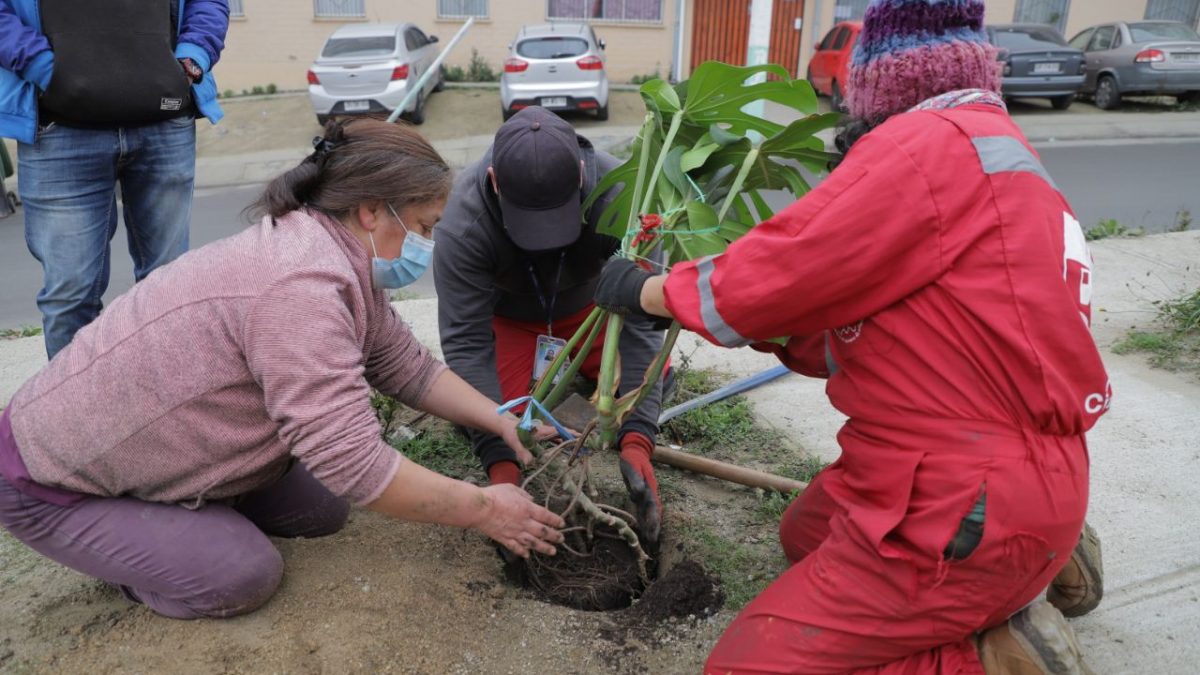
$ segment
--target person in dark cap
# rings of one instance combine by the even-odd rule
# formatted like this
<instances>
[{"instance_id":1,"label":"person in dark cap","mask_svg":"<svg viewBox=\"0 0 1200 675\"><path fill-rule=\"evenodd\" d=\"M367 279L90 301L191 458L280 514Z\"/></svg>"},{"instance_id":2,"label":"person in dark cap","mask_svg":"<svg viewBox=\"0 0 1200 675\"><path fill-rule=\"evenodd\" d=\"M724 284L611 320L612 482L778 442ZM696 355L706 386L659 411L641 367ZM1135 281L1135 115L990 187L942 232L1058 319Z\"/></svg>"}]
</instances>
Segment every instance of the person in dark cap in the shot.
<instances>
[{"instance_id":1,"label":"person in dark cap","mask_svg":"<svg viewBox=\"0 0 1200 675\"><path fill-rule=\"evenodd\" d=\"M616 193L605 194L585 214L581 204L603 176L621 162L596 148L557 115L537 106L522 110L501 126L484 157L459 175L435 235L434 272L438 300L440 337L444 358L453 371L499 404L529 394L531 381L575 332L593 308L592 297L603 264L620 247L618 239L595 232L595 222ZM620 428L620 470L637 509L640 533L651 543L658 539L662 508L650 459L657 434L662 382ZM646 317L636 317L626 323L620 339L620 381L629 387L639 384L662 343L662 335ZM520 483L522 460L498 435L466 430L491 483ZM599 373L603 331L579 372L594 380Z\"/></svg>"}]
</instances>

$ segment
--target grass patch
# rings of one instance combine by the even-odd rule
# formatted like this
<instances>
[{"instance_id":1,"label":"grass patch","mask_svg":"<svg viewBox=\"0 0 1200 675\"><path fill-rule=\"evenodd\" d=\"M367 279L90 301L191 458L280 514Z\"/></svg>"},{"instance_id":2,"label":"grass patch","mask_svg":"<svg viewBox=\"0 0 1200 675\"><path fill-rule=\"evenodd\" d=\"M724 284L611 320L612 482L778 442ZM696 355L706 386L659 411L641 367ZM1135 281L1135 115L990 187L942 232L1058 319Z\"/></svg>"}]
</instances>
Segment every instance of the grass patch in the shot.
<instances>
[{"instance_id":1,"label":"grass patch","mask_svg":"<svg viewBox=\"0 0 1200 675\"><path fill-rule=\"evenodd\" d=\"M0 329L0 339L17 339L42 335L43 331L41 327L29 325L24 325L19 328L11 329Z\"/></svg>"},{"instance_id":2,"label":"grass patch","mask_svg":"<svg viewBox=\"0 0 1200 675\"><path fill-rule=\"evenodd\" d=\"M690 451L699 454L726 457L749 454L759 456L782 445L782 435L775 431L758 426L748 399L739 395L711 403L678 416L664 425L663 432ZM677 370L678 384L674 397L663 409L714 391L722 384L713 372L682 367Z\"/></svg>"},{"instance_id":3,"label":"grass patch","mask_svg":"<svg viewBox=\"0 0 1200 675\"><path fill-rule=\"evenodd\" d=\"M711 573L719 577L726 596L726 608L738 610L759 594L787 568L787 563L772 533L762 541L752 544L740 543L720 534L710 526L698 519L692 518L681 525L681 534L690 557L698 561Z\"/></svg>"},{"instance_id":4,"label":"grass patch","mask_svg":"<svg viewBox=\"0 0 1200 675\"><path fill-rule=\"evenodd\" d=\"M374 391L371 395L371 404L380 422L383 438L406 457L424 467L450 477L462 479L473 473L483 474L468 440L449 423L407 407L395 399Z\"/></svg>"},{"instance_id":5,"label":"grass patch","mask_svg":"<svg viewBox=\"0 0 1200 675\"><path fill-rule=\"evenodd\" d=\"M1148 354L1152 365L1163 369L1200 371L1200 289L1177 298L1153 302L1157 310L1155 325L1151 330L1131 330L1125 338L1113 347L1113 351L1119 354L1136 353Z\"/></svg>"}]
</instances>

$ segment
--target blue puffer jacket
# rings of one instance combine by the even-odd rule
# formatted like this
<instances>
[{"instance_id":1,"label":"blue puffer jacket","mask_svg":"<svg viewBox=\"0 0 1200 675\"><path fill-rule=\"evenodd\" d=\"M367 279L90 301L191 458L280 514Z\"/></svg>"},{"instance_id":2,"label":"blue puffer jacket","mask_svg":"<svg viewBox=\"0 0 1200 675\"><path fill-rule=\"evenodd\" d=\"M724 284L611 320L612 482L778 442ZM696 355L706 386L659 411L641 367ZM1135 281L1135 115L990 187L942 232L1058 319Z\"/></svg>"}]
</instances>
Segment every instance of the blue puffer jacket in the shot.
<instances>
[{"instance_id":1,"label":"blue puffer jacket","mask_svg":"<svg viewBox=\"0 0 1200 675\"><path fill-rule=\"evenodd\" d=\"M38 107L37 94L48 87L53 72L54 56L46 37L42 34L38 0L0 0L0 137L14 138L21 142L32 143L36 136ZM175 55L178 59L189 58L204 71L202 80L192 86L193 98L201 114L215 124L224 116L216 99L217 87L211 71L223 48L229 13L227 0L179 0L178 40Z\"/></svg>"}]
</instances>

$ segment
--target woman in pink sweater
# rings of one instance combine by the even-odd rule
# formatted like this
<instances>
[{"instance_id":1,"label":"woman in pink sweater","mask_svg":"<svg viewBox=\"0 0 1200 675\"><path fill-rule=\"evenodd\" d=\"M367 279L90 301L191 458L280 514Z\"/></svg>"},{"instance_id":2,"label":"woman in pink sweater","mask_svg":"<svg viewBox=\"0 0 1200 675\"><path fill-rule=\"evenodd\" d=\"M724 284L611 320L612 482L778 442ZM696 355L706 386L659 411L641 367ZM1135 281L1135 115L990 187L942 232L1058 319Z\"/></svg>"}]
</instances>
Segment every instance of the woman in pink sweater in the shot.
<instances>
[{"instance_id":1,"label":"woman in pink sweater","mask_svg":"<svg viewBox=\"0 0 1200 675\"><path fill-rule=\"evenodd\" d=\"M125 595L168 617L228 617L253 610L270 598L282 577L282 558L266 536L323 536L344 526L351 501L399 519L474 528L523 557L533 550L553 555L563 522L514 485L479 487L439 475L407 460L383 441L369 398L371 387L452 422L499 434L526 460L530 457L516 437L516 418L496 415L495 405L432 357L390 307L385 290L416 280L430 258L431 234L452 185L449 167L424 138L404 127L367 119L331 126L311 157L270 184L257 204L267 216L240 234L191 252L146 278L117 300L17 392L0 418L0 524L24 543L59 563L118 586Z\"/></svg>"}]
</instances>

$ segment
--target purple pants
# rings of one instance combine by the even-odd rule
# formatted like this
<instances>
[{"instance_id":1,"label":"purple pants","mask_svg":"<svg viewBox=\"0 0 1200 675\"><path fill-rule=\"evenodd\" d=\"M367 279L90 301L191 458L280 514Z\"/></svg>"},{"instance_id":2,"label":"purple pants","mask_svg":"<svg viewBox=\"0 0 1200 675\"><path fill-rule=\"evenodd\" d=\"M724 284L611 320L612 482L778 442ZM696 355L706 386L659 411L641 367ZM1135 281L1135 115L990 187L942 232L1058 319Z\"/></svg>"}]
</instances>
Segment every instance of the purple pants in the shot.
<instances>
[{"instance_id":1,"label":"purple pants","mask_svg":"<svg viewBox=\"0 0 1200 675\"><path fill-rule=\"evenodd\" d=\"M174 618L226 617L247 613L260 607L273 595L283 575L282 557L267 537L318 537L334 533L345 525L350 505L327 490L298 463L273 485L238 498L232 506L213 502L197 510L127 498L90 497L64 507L21 493L0 475L0 525L37 552L67 567L118 586L129 599L143 603L157 613Z\"/></svg>"}]
</instances>

